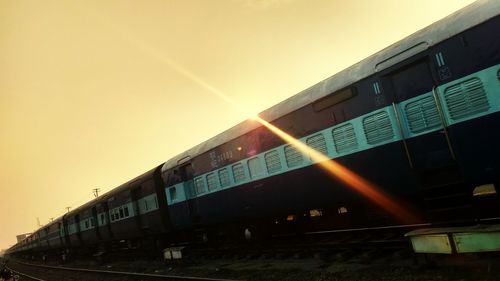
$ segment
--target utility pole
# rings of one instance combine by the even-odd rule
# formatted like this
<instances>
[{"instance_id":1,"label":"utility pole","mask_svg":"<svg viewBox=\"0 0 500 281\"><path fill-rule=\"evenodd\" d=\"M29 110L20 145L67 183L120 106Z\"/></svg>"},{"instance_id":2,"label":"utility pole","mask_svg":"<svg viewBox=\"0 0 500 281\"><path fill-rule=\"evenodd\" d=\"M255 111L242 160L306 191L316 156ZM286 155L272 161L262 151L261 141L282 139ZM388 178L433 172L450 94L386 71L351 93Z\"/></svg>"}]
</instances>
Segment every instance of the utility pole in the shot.
<instances>
[{"instance_id":1,"label":"utility pole","mask_svg":"<svg viewBox=\"0 0 500 281\"><path fill-rule=\"evenodd\" d=\"M100 195L99 194L100 188L95 188L94 190L93 188L93 193L96 198Z\"/></svg>"},{"instance_id":2,"label":"utility pole","mask_svg":"<svg viewBox=\"0 0 500 281\"><path fill-rule=\"evenodd\" d=\"M69 213L69 212L71 208L72 207L64 207L66 208L68 213Z\"/></svg>"}]
</instances>

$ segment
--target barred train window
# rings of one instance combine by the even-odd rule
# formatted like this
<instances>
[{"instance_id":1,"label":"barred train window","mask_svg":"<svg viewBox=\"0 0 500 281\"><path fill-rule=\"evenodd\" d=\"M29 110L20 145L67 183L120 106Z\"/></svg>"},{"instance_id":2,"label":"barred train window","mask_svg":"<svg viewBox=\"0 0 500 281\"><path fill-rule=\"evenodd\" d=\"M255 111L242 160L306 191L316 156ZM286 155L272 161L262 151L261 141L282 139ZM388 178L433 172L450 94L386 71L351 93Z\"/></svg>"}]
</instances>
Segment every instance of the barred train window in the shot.
<instances>
[{"instance_id":1,"label":"barred train window","mask_svg":"<svg viewBox=\"0 0 500 281\"><path fill-rule=\"evenodd\" d=\"M321 153L324 155L328 155L328 152L325 139L323 135L320 133L321 134L317 134L306 139L306 142L308 146Z\"/></svg>"},{"instance_id":2,"label":"barred train window","mask_svg":"<svg viewBox=\"0 0 500 281\"><path fill-rule=\"evenodd\" d=\"M303 163L303 158L302 153L297 150L297 149L290 145L286 145L284 149L286 161L289 168L291 168L299 166Z\"/></svg>"},{"instance_id":3,"label":"barred train window","mask_svg":"<svg viewBox=\"0 0 500 281\"><path fill-rule=\"evenodd\" d=\"M412 133L416 133L426 131L432 129L441 125L437 109L436 104L432 96L428 96L409 103L405 107L405 112L408 125Z\"/></svg>"},{"instance_id":4,"label":"barred train window","mask_svg":"<svg viewBox=\"0 0 500 281\"><path fill-rule=\"evenodd\" d=\"M219 180L221 187L225 187L229 185L230 183L229 177L229 173L227 169L228 168L224 168L220 170L219 169L218 175L219 173Z\"/></svg>"},{"instance_id":5,"label":"barred train window","mask_svg":"<svg viewBox=\"0 0 500 281\"><path fill-rule=\"evenodd\" d=\"M248 166L250 174L250 177L253 178L257 177L263 174L263 170L260 164L259 159L258 157L255 157L248 160Z\"/></svg>"},{"instance_id":6,"label":"barred train window","mask_svg":"<svg viewBox=\"0 0 500 281\"><path fill-rule=\"evenodd\" d=\"M345 152L357 148L357 144L358 145L356 136L353 125L349 123L336 128L332 129L332 135L334 142L335 149L339 153Z\"/></svg>"},{"instance_id":7,"label":"barred train window","mask_svg":"<svg viewBox=\"0 0 500 281\"><path fill-rule=\"evenodd\" d=\"M127 206L125 206L124 209L124 216L127 217L129 216L129 211Z\"/></svg>"},{"instance_id":8,"label":"barred train window","mask_svg":"<svg viewBox=\"0 0 500 281\"><path fill-rule=\"evenodd\" d=\"M217 188L217 178L215 173L211 173L206 176L208 189L210 191L216 190Z\"/></svg>"},{"instance_id":9,"label":"barred train window","mask_svg":"<svg viewBox=\"0 0 500 281\"><path fill-rule=\"evenodd\" d=\"M194 180L196 194L201 194L205 192L205 185L203 179L203 177L199 177Z\"/></svg>"},{"instance_id":10,"label":"barred train window","mask_svg":"<svg viewBox=\"0 0 500 281\"><path fill-rule=\"evenodd\" d=\"M364 130L367 140L368 144L376 144L393 138L394 134L391 122L388 113L385 111L381 111L367 117L363 119L363 126Z\"/></svg>"},{"instance_id":11,"label":"barred train window","mask_svg":"<svg viewBox=\"0 0 500 281\"><path fill-rule=\"evenodd\" d=\"M235 182L240 182L244 180L245 180L246 177L244 172L243 165L240 163L238 163L232 166L233 174L233 175Z\"/></svg>"},{"instance_id":12,"label":"barred train window","mask_svg":"<svg viewBox=\"0 0 500 281\"><path fill-rule=\"evenodd\" d=\"M278 151L274 150L265 154L264 156L268 173L273 173L278 171L281 170L281 164L279 156Z\"/></svg>"},{"instance_id":13,"label":"barred train window","mask_svg":"<svg viewBox=\"0 0 500 281\"><path fill-rule=\"evenodd\" d=\"M455 120L463 118L482 112L487 111L490 107L488 100L482 81L478 78L472 78L446 88L444 95L447 107L452 119Z\"/></svg>"}]
</instances>

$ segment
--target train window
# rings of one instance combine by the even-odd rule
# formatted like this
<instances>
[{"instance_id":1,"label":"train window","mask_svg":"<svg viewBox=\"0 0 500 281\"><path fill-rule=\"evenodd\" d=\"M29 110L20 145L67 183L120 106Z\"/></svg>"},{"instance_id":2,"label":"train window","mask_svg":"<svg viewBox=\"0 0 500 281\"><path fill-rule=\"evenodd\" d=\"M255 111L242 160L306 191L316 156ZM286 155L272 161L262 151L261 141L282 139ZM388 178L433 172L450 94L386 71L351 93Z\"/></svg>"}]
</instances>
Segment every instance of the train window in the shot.
<instances>
[{"instance_id":1,"label":"train window","mask_svg":"<svg viewBox=\"0 0 500 281\"><path fill-rule=\"evenodd\" d=\"M303 158L302 153L301 153L294 147L290 145L286 145L284 149L286 161L289 168L291 168L299 166L303 163Z\"/></svg>"},{"instance_id":2,"label":"train window","mask_svg":"<svg viewBox=\"0 0 500 281\"><path fill-rule=\"evenodd\" d=\"M317 112L321 111L330 107L334 105L342 102L351 98L355 96L355 92L354 87L349 87L351 88L346 88L335 92L313 103L313 109Z\"/></svg>"},{"instance_id":3,"label":"train window","mask_svg":"<svg viewBox=\"0 0 500 281\"><path fill-rule=\"evenodd\" d=\"M206 176L206 177L208 189L210 191L216 190L217 188L217 178L215 173L211 173Z\"/></svg>"},{"instance_id":4,"label":"train window","mask_svg":"<svg viewBox=\"0 0 500 281\"><path fill-rule=\"evenodd\" d=\"M259 176L263 174L263 170L260 163L260 159L257 157L255 157L248 160L248 167L251 179Z\"/></svg>"},{"instance_id":5,"label":"train window","mask_svg":"<svg viewBox=\"0 0 500 281\"><path fill-rule=\"evenodd\" d=\"M363 126L366 137L368 144L376 144L388 140L392 139L394 137L394 133L390 119L388 113L385 111L380 111L367 117L363 119Z\"/></svg>"},{"instance_id":6,"label":"train window","mask_svg":"<svg viewBox=\"0 0 500 281\"><path fill-rule=\"evenodd\" d=\"M334 141L334 145L337 152L340 153L344 152L349 151L356 148L358 144L353 125L349 123L336 128L332 129L332 136Z\"/></svg>"},{"instance_id":7,"label":"train window","mask_svg":"<svg viewBox=\"0 0 500 281\"><path fill-rule=\"evenodd\" d=\"M156 198L156 196L154 197L155 201L155 207L158 208L157 196Z\"/></svg>"},{"instance_id":8,"label":"train window","mask_svg":"<svg viewBox=\"0 0 500 281\"><path fill-rule=\"evenodd\" d=\"M124 209L124 216L127 217L129 216L129 211L128 206L126 206L122 209Z\"/></svg>"},{"instance_id":9,"label":"train window","mask_svg":"<svg viewBox=\"0 0 500 281\"><path fill-rule=\"evenodd\" d=\"M426 96L428 97L421 98L415 101L408 103L405 107L405 112L407 121L409 128L412 133L416 133L428 130L436 127L440 125L441 123L440 119L434 99L432 96Z\"/></svg>"},{"instance_id":10,"label":"train window","mask_svg":"<svg viewBox=\"0 0 500 281\"><path fill-rule=\"evenodd\" d=\"M483 84L479 78L473 78L446 88L444 95L447 107L451 118L455 120L467 117L474 114L487 111L490 107Z\"/></svg>"},{"instance_id":11,"label":"train window","mask_svg":"<svg viewBox=\"0 0 500 281\"><path fill-rule=\"evenodd\" d=\"M196 193L197 194L201 194L205 192L206 192L205 186L204 182L203 177L199 177L194 180L195 187Z\"/></svg>"},{"instance_id":12,"label":"train window","mask_svg":"<svg viewBox=\"0 0 500 281\"><path fill-rule=\"evenodd\" d=\"M232 166L233 175L235 182L239 182L243 181L246 178L243 166L241 163L238 163Z\"/></svg>"},{"instance_id":13,"label":"train window","mask_svg":"<svg viewBox=\"0 0 500 281\"><path fill-rule=\"evenodd\" d=\"M102 214L100 215L101 219L101 224L104 224L105 222L105 218L104 214Z\"/></svg>"},{"instance_id":14,"label":"train window","mask_svg":"<svg viewBox=\"0 0 500 281\"><path fill-rule=\"evenodd\" d=\"M321 153L324 155L328 155L328 152L325 139L323 135L324 134L319 133L306 139L306 142L308 146Z\"/></svg>"},{"instance_id":15,"label":"train window","mask_svg":"<svg viewBox=\"0 0 500 281\"><path fill-rule=\"evenodd\" d=\"M119 211L119 218L123 218L124 217L124 213L122 208L120 208Z\"/></svg>"},{"instance_id":16,"label":"train window","mask_svg":"<svg viewBox=\"0 0 500 281\"><path fill-rule=\"evenodd\" d=\"M177 196L176 187L171 187L170 189L169 187L169 192L171 201L173 201L177 199Z\"/></svg>"},{"instance_id":17,"label":"train window","mask_svg":"<svg viewBox=\"0 0 500 281\"><path fill-rule=\"evenodd\" d=\"M225 187L229 185L230 183L229 177L229 173L227 169L228 168L223 168L218 171L219 176L219 180L221 187Z\"/></svg>"},{"instance_id":18,"label":"train window","mask_svg":"<svg viewBox=\"0 0 500 281\"><path fill-rule=\"evenodd\" d=\"M281 164L278 152L276 149L265 154L264 156L268 173L273 173L278 171L281 170Z\"/></svg>"},{"instance_id":19,"label":"train window","mask_svg":"<svg viewBox=\"0 0 500 281\"><path fill-rule=\"evenodd\" d=\"M145 209L147 212L148 208L148 204L147 199L144 200Z\"/></svg>"},{"instance_id":20,"label":"train window","mask_svg":"<svg viewBox=\"0 0 500 281\"><path fill-rule=\"evenodd\" d=\"M90 226L93 227L95 226L94 222L94 218L90 218Z\"/></svg>"}]
</instances>

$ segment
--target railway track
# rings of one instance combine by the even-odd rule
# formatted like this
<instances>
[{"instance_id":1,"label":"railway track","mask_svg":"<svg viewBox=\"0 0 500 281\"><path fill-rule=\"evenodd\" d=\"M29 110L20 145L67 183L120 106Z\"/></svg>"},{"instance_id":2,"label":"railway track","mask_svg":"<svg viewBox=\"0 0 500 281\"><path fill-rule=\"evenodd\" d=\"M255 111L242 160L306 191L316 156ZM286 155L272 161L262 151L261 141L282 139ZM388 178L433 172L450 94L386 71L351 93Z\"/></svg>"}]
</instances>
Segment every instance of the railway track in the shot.
<instances>
[{"instance_id":1,"label":"railway track","mask_svg":"<svg viewBox=\"0 0 500 281\"><path fill-rule=\"evenodd\" d=\"M9 267L10 271L22 277L18 280L34 280L41 281L52 280L107 280L111 281L120 280L136 280L149 281L158 280L181 281L243 281L241 280L200 277L190 276L166 275L130 272L101 270L80 268L42 265L13 261L14 267Z\"/></svg>"},{"instance_id":2,"label":"railway track","mask_svg":"<svg viewBox=\"0 0 500 281\"><path fill-rule=\"evenodd\" d=\"M44 279L38 278L21 272L11 269L13 268L7 267L6 268L14 275L7 281L14 280L12 281L23 280L28 280L43 281L47 281Z\"/></svg>"},{"instance_id":3,"label":"railway track","mask_svg":"<svg viewBox=\"0 0 500 281\"><path fill-rule=\"evenodd\" d=\"M246 258L272 257L303 256L321 256L338 255L339 253L352 252L358 255L366 253L380 252L384 252L389 255L397 252L401 252L405 251L411 254L412 250L408 240L404 235L408 230L404 228L397 229L381 228L374 229L363 229L348 231L328 231L305 233L301 235L290 234L276 235L264 242L259 243L237 244L229 245L225 244L218 247L213 247L213 245L187 247L184 255L195 260L200 257L220 258L221 257Z\"/></svg>"}]
</instances>

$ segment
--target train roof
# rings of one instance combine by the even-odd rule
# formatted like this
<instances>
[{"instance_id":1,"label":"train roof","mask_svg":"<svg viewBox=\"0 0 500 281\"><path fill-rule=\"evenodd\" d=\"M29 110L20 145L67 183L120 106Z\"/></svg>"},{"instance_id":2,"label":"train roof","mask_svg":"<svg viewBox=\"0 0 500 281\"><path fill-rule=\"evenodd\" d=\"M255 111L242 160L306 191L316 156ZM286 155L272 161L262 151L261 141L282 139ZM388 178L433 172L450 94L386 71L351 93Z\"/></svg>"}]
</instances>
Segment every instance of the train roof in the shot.
<instances>
[{"instance_id":1,"label":"train roof","mask_svg":"<svg viewBox=\"0 0 500 281\"><path fill-rule=\"evenodd\" d=\"M92 207L96 205L121 192L134 188L136 184L140 184L150 178L154 173L154 172L159 166L157 165L152 169L130 180L125 183L120 185L92 200L78 207L64 215L65 216L70 216L75 215Z\"/></svg>"},{"instance_id":2,"label":"train roof","mask_svg":"<svg viewBox=\"0 0 500 281\"><path fill-rule=\"evenodd\" d=\"M259 116L265 120L271 122L308 104L343 88L357 81L389 67L431 47L436 44L500 14L500 1L494 0L479 0L456 12L426 27L372 55L367 58L295 95L260 113ZM179 162L190 157L194 157L251 131L263 125L253 120L245 120L237 125L194 147L168 160L162 169L164 171L177 166Z\"/></svg>"}]
</instances>

